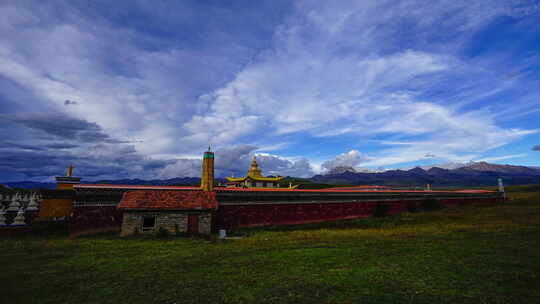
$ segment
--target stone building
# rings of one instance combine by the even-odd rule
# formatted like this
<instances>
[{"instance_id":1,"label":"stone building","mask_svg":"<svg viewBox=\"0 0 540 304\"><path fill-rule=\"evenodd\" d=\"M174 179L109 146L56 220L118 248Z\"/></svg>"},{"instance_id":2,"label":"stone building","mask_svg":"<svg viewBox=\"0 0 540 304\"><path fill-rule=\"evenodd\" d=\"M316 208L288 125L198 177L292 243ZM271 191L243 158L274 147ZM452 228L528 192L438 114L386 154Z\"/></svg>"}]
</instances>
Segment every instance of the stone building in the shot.
<instances>
[{"instance_id":1,"label":"stone building","mask_svg":"<svg viewBox=\"0 0 540 304\"><path fill-rule=\"evenodd\" d=\"M212 229L212 219L213 211L217 209L217 202L215 192L195 190L187 191L145 190L126 191L117 208L123 211L123 217L121 229L121 235L125 236L137 233L155 233L162 229L170 233L192 233L209 234Z\"/></svg>"}]
</instances>

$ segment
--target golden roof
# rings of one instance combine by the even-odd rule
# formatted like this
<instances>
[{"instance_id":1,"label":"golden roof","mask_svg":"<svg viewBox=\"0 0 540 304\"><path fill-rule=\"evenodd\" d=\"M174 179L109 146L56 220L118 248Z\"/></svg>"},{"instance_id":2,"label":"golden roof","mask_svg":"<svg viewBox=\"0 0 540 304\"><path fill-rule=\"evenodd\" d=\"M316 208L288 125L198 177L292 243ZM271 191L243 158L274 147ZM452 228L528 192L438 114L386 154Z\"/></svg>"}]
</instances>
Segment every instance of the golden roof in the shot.
<instances>
[{"instance_id":1,"label":"golden roof","mask_svg":"<svg viewBox=\"0 0 540 304\"><path fill-rule=\"evenodd\" d=\"M279 177L264 177L256 161L256 157L254 156L251 163L251 167L249 169L247 173L247 176L243 177L236 178L232 177L226 177L227 180L231 182L242 182L248 179L250 179L256 181L271 181L276 182L281 180L285 177L277 176Z\"/></svg>"},{"instance_id":2,"label":"golden roof","mask_svg":"<svg viewBox=\"0 0 540 304\"><path fill-rule=\"evenodd\" d=\"M285 177L278 176L280 177L258 177L254 178L254 177L247 176L245 177L234 178L232 177L226 177L226 179L230 182L242 182L246 180L263 181L272 181L276 182L281 180Z\"/></svg>"}]
</instances>

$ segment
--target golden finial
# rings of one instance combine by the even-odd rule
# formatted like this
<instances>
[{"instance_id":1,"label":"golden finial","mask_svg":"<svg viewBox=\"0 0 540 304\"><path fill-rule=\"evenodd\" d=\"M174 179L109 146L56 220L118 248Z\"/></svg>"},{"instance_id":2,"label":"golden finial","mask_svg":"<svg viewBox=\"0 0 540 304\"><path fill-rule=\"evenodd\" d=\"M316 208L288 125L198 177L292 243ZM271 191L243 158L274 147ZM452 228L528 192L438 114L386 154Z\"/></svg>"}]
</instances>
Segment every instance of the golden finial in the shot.
<instances>
[{"instance_id":1,"label":"golden finial","mask_svg":"<svg viewBox=\"0 0 540 304\"><path fill-rule=\"evenodd\" d=\"M73 175L73 171L74 167L75 166L71 165L67 168L67 175L68 177L72 177Z\"/></svg>"},{"instance_id":2,"label":"golden finial","mask_svg":"<svg viewBox=\"0 0 540 304\"><path fill-rule=\"evenodd\" d=\"M255 155L254 157L253 155L251 166L248 171L248 176L255 177L262 177L262 175L261 171L258 167L258 166Z\"/></svg>"}]
</instances>

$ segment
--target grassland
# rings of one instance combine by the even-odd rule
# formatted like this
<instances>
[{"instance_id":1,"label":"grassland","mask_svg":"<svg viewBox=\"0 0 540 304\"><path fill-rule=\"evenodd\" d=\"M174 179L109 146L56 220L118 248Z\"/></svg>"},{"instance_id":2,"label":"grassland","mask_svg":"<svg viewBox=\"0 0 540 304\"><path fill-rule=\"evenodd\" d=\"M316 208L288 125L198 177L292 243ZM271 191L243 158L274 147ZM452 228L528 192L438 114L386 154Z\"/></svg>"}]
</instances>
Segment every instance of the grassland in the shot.
<instances>
[{"instance_id":1,"label":"grassland","mask_svg":"<svg viewBox=\"0 0 540 304\"><path fill-rule=\"evenodd\" d=\"M462 207L432 212L408 214L392 217L290 227L239 230L235 233L245 237L235 240L167 237L163 238L147 237L120 238L113 235L92 236L71 240L62 235L0 239L0 303L540 303L540 187L510 189L513 200L503 205Z\"/></svg>"}]
</instances>

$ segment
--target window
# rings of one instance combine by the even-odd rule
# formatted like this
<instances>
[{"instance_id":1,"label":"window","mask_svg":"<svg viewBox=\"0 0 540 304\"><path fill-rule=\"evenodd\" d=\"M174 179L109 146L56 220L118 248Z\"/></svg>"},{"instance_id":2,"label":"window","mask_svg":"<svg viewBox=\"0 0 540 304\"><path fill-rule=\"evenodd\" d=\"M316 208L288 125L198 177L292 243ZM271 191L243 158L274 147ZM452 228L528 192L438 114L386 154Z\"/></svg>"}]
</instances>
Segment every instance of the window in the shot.
<instances>
[{"instance_id":1,"label":"window","mask_svg":"<svg viewBox=\"0 0 540 304\"><path fill-rule=\"evenodd\" d=\"M155 228L156 220L156 216L144 216L143 219L142 230L145 231L152 230Z\"/></svg>"}]
</instances>

